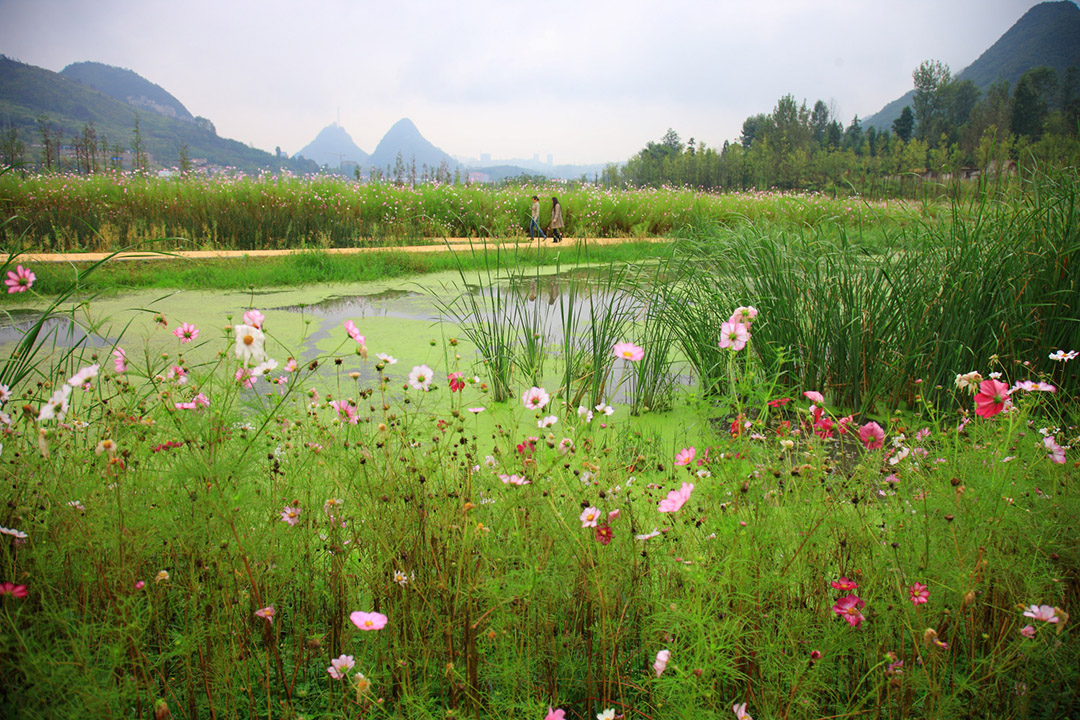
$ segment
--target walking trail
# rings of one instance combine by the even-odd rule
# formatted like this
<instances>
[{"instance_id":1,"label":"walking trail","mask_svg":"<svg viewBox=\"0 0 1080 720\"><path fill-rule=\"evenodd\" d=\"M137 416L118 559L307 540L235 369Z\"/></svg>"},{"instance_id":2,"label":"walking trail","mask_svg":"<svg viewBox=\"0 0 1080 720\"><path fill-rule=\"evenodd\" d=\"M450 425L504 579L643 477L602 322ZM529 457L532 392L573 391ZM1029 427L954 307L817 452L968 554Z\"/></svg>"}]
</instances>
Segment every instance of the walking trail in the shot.
<instances>
[{"instance_id":1,"label":"walking trail","mask_svg":"<svg viewBox=\"0 0 1080 720\"><path fill-rule=\"evenodd\" d=\"M511 248L534 245L555 248L570 248L586 243L590 245L608 245L635 242L668 242L666 238L567 238L558 244L543 240L531 241L519 240L488 240L472 238L449 238L443 244L349 248L326 248L319 251L331 254L356 254L386 252L426 253L447 251L447 246L456 251L468 251L471 246L475 248L496 247ZM158 252L138 251L119 253L112 259L119 260L219 259L238 258L271 258L312 251L309 249L285 249L281 250L230 250L164 251ZM18 256L21 263L87 263L100 261L108 257L109 253L28 253Z\"/></svg>"}]
</instances>

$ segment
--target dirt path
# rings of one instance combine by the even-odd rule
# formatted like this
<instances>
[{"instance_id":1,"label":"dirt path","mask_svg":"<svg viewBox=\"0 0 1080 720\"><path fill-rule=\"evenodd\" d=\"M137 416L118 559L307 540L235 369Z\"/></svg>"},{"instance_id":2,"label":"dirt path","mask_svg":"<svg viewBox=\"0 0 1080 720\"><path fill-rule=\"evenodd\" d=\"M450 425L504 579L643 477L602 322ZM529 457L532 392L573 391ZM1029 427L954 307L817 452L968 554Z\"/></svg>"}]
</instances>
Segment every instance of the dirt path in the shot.
<instances>
[{"instance_id":1,"label":"dirt path","mask_svg":"<svg viewBox=\"0 0 1080 720\"><path fill-rule=\"evenodd\" d=\"M541 245L552 248L569 248L585 243L592 245L607 245L634 242L667 242L666 238L564 238L563 242L557 245L549 241L539 240L534 242L509 240L484 242L483 240L466 238L445 239L445 244L359 248L328 248L320 251L330 254L354 254L384 252L425 253L446 251L448 243L455 251L468 251L470 245L481 249L485 244L491 247L500 246L506 248L535 245ZM164 260L181 258L187 259L270 258L309 251L300 249L281 250L250 250L172 251L165 253L140 251L117 254L115 260ZM108 257L107 253L29 253L18 256L19 263L85 263L98 261Z\"/></svg>"}]
</instances>

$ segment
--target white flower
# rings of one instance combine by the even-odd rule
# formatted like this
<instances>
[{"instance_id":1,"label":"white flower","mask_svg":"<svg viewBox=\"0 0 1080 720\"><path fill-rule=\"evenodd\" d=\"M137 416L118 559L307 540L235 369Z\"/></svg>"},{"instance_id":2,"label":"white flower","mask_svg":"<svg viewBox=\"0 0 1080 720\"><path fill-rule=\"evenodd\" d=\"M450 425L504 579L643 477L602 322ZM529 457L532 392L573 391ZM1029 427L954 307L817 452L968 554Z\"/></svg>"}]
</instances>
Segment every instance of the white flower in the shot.
<instances>
[{"instance_id":1,"label":"white flower","mask_svg":"<svg viewBox=\"0 0 1080 720\"><path fill-rule=\"evenodd\" d=\"M415 389L427 392L434 375L433 370L426 365L415 366L410 373L408 377L408 384Z\"/></svg>"},{"instance_id":2,"label":"white flower","mask_svg":"<svg viewBox=\"0 0 1080 720\"><path fill-rule=\"evenodd\" d=\"M549 428L550 427L557 423L558 419L557 416L549 415L537 421L537 427L541 429Z\"/></svg>"},{"instance_id":3,"label":"white flower","mask_svg":"<svg viewBox=\"0 0 1080 720\"><path fill-rule=\"evenodd\" d=\"M11 397L11 393L9 387L5 385L0 384L0 405L5 404Z\"/></svg>"},{"instance_id":4,"label":"white flower","mask_svg":"<svg viewBox=\"0 0 1080 720\"><path fill-rule=\"evenodd\" d=\"M614 720L616 712L614 708L609 708L604 711L596 716L598 720Z\"/></svg>"},{"instance_id":5,"label":"white flower","mask_svg":"<svg viewBox=\"0 0 1080 720\"><path fill-rule=\"evenodd\" d=\"M4 527L0 527L0 534L8 535L13 537L17 539L27 539L28 535L24 532L15 529L11 529Z\"/></svg>"},{"instance_id":6,"label":"white flower","mask_svg":"<svg viewBox=\"0 0 1080 720\"><path fill-rule=\"evenodd\" d=\"M377 353L376 357L380 360L386 365L393 365L399 361L387 353Z\"/></svg>"},{"instance_id":7,"label":"white flower","mask_svg":"<svg viewBox=\"0 0 1080 720\"><path fill-rule=\"evenodd\" d=\"M980 373L975 370L965 374L958 374L955 379L955 385L958 390L967 390L975 395L979 384L983 379Z\"/></svg>"},{"instance_id":8,"label":"white flower","mask_svg":"<svg viewBox=\"0 0 1080 720\"><path fill-rule=\"evenodd\" d=\"M405 573L401 571L395 571L393 575L394 582L398 584L403 587L407 585L409 581L409 577Z\"/></svg>"},{"instance_id":9,"label":"white flower","mask_svg":"<svg viewBox=\"0 0 1080 720\"><path fill-rule=\"evenodd\" d=\"M38 420L41 421L52 419L62 420L64 415L68 409L68 399L72 390L72 386L65 384L53 394L47 402L40 408L39 413Z\"/></svg>"},{"instance_id":10,"label":"white flower","mask_svg":"<svg viewBox=\"0 0 1080 720\"><path fill-rule=\"evenodd\" d=\"M81 369L67 381L67 384L74 388L83 386L91 379L97 376L99 367L97 363Z\"/></svg>"},{"instance_id":11,"label":"white flower","mask_svg":"<svg viewBox=\"0 0 1080 720\"><path fill-rule=\"evenodd\" d=\"M235 325L234 329L236 336L235 353L237 358L243 361L246 367L249 362L260 363L267 359L263 348L265 341L265 336L261 330L253 326L247 325Z\"/></svg>"},{"instance_id":12,"label":"white flower","mask_svg":"<svg viewBox=\"0 0 1080 720\"><path fill-rule=\"evenodd\" d=\"M491 455L485 456L484 464L487 468L492 469L498 466L497 460Z\"/></svg>"},{"instance_id":13,"label":"white flower","mask_svg":"<svg viewBox=\"0 0 1080 720\"><path fill-rule=\"evenodd\" d=\"M646 534L634 535L635 539L644 541L660 535L661 533L655 526L651 532Z\"/></svg>"},{"instance_id":14,"label":"white flower","mask_svg":"<svg viewBox=\"0 0 1080 720\"><path fill-rule=\"evenodd\" d=\"M252 369L252 377L259 377L264 375L278 367L278 361L271 359L267 359Z\"/></svg>"},{"instance_id":15,"label":"white flower","mask_svg":"<svg viewBox=\"0 0 1080 720\"><path fill-rule=\"evenodd\" d=\"M612 406L601 403L595 406L596 412L601 413L607 416L611 416L614 412L614 408Z\"/></svg>"},{"instance_id":16,"label":"white flower","mask_svg":"<svg viewBox=\"0 0 1080 720\"><path fill-rule=\"evenodd\" d=\"M1072 351L1066 352L1062 350L1059 350L1049 355L1049 359L1060 362L1068 362L1080 355L1077 351Z\"/></svg>"}]
</instances>

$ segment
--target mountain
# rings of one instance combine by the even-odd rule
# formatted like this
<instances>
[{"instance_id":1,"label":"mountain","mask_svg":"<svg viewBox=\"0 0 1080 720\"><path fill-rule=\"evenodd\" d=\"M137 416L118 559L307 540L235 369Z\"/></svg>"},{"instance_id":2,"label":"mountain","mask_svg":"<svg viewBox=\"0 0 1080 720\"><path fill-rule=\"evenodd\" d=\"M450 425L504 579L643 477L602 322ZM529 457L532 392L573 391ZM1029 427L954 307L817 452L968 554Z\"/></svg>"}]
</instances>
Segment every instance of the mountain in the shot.
<instances>
[{"instance_id":1,"label":"mountain","mask_svg":"<svg viewBox=\"0 0 1080 720\"><path fill-rule=\"evenodd\" d=\"M444 161L451 170L459 164L449 155L426 140L420 133L411 120L404 118L393 125L379 143L375 150L365 163L366 167L384 170L389 167L392 173L399 153L406 167L415 161L418 174L425 163L430 169L438 169Z\"/></svg>"},{"instance_id":2,"label":"mountain","mask_svg":"<svg viewBox=\"0 0 1080 720\"><path fill-rule=\"evenodd\" d=\"M207 165L228 166L247 172L285 168L301 173L318 170L314 163L300 159L284 159L234 140L218 137L212 123L207 118L180 119L181 110L190 117L186 109L167 92L163 95L140 93L135 99L146 97L161 107L171 107L177 116L162 115L127 103L59 73L19 62L0 55L0 124L15 129L26 148L26 159L32 162L40 161L41 125L61 134L60 145L70 148L92 121L99 144L103 141L124 151L131 148L135 121L138 116L141 137L154 166L178 166L181 146L186 146L188 158L205 160ZM129 86L145 90L156 86L137 76L138 81Z\"/></svg>"},{"instance_id":3,"label":"mountain","mask_svg":"<svg viewBox=\"0 0 1080 720\"><path fill-rule=\"evenodd\" d=\"M343 163L352 162L364 167L370 156L356 145L351 137L345 129L335 123L322 129L314 140L295 154L314 161L320 166L327 166L331 168L339 168Z\"/></svg>"},{"instance_id":4,"label":"mountain","mask_svg":"<svg viewBox=\"0 0 1080 720\"><path fill-rule=\"evenodd\" d=\"M1080 7L1070 0L1046 2L1033 6L1017 22L974 62L955 77L960 80L970 80L983 92L999 80L1005 79L1013 88L1024 72L1033 67L1046 66L1054 68L1061 80L1067 67L1080 65ZM863 129L873 126L880 130L890 128L893 121L898 118L905 104L913 106L914 90L910 90L902 97L888 104L878 112L862 120Z\"/></svg>"},{"instance_id":5,"label":"mountain","mask_svg":"<svg viewBox=\"0 0 1080 720\"><path fill-rule=\"evenodd\" d=\"M143 78L131 70L116 67L94 62L77 62L69 65L60 71L61 75L74 81L95 89L108 96L132 106L147 109L165 116L194 122L193 117L180 101L159 86Z\"/></svg>"}]
</instances>

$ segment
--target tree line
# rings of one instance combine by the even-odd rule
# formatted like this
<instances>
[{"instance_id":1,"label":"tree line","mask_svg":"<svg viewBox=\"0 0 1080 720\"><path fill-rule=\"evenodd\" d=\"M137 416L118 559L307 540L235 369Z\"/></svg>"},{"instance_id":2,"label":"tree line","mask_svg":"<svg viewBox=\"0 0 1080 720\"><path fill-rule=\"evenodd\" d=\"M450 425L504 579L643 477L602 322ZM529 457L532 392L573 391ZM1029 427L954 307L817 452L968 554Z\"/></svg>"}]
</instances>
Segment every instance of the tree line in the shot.
<instances>
[{"instance_id":1,"label":"tree line","mask_svg":"<svg viewBox=\"0 0 1080 720\"><path fill-rule=\"evenodd\" d=\"M1022 74L1014 89L1003 79L982 93L972 81L954 78L946 64L930 59L913 71L915 93L912 105L905 107L889 129L865 128L857 116L845 127L822 99L810 107L789 94L779 99L772 112L753 115L744 121L740 138L717 149L691 139L685 143L671 128L659 142L650 142L624 165L607 167L601 181L610 186L691 186L709 190L783 189L788 190L853 190L869 194L904 195L921 187L924 179L957 181L982 174L1006 174L1025 161L1077 163L1080 158L1080 69L1070 66L1061 79L1052 67L1036 67Z\"/></svg>"}]
</instances>

